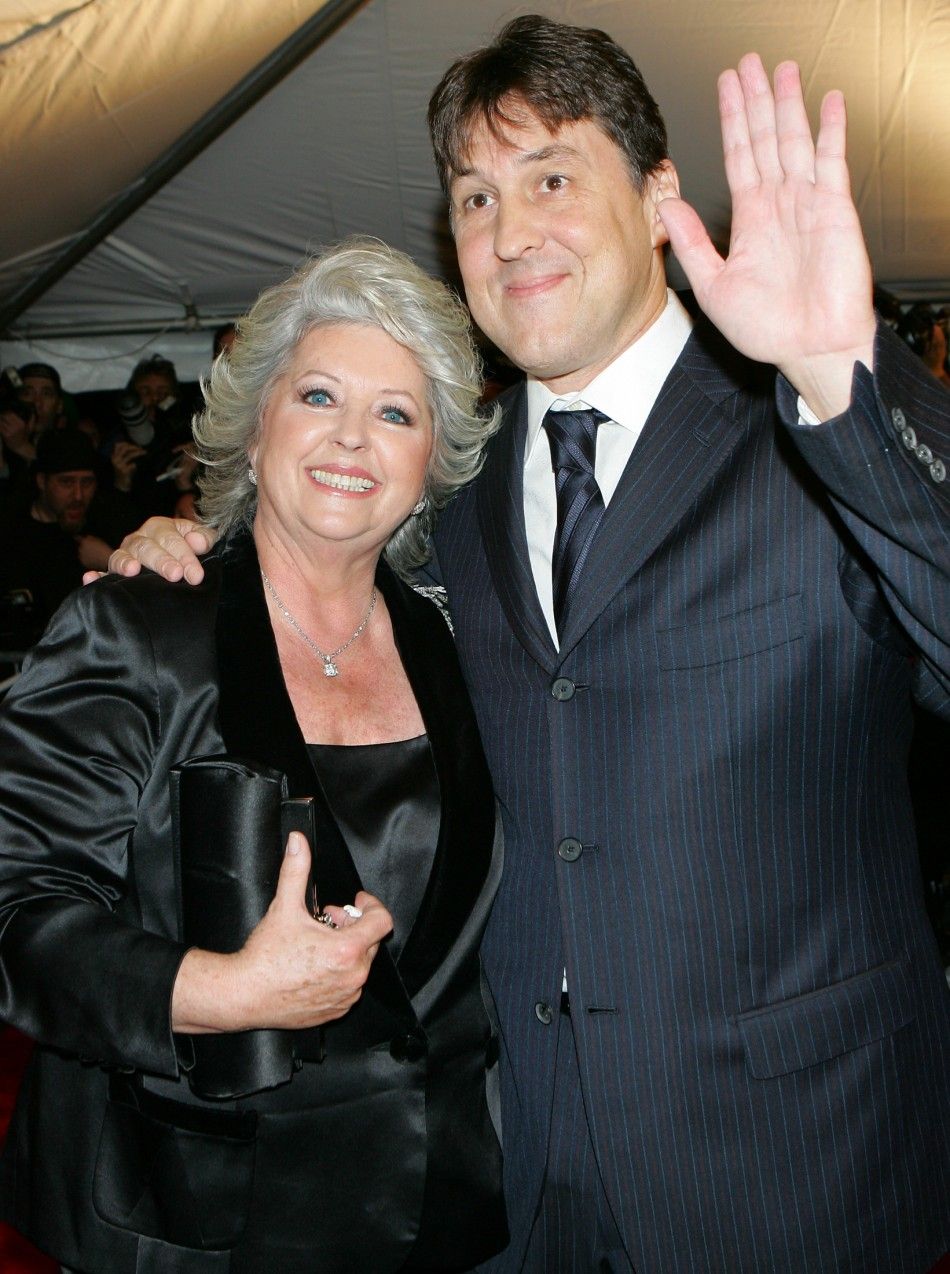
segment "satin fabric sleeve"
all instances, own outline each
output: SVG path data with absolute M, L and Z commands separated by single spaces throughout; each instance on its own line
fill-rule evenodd
M 876 338 L 874 375 L 859 364 L 855 370 L 850 408 L 840 416 L 818 425 L 797 424 L 796 392 L 781 376 L 777 395 L 780 415 L 802 456 L 827 489 L 846 527 L 867 557 L 892 617 L 918 657 L 915 696 L 924 708 L 950 719 L 950 394 L 880 321 Z M 903 434 L 908 425 L 912 431 L 916 447 L 908 447 Z M 948 471 L 945 479 L 934 480 L 942 465 Z
M 0 1017 L 42 1042 L 96 1062 L 169 1075 L 179 1072 L 170 1022 L 171 991 L 185 947 L 138 925 L 132 847 L 142 793 L 151 779 L 162 727 L 156 665 L 148 632 L 131 591 L 102 582 L 72 594 L 53 619 L 46 635 L 27 661 L 0 712 Z

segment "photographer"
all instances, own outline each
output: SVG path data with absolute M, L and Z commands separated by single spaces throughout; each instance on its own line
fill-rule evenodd
M 186 401 L 179 385 L 174 365 L 160 355 L 153 355 L 137 364 L 118 403 L 119 428 L 109 453 L 113 468 L 115 490 L 127 493 L 143 516 L 159 513 L 172 514 L 179 496 L 192 490 L 195 463 L 190 454 L 192 405 Z
M 28 620 L 34 641 L 67 594 L 80 584 L 85 569 L 103 569 L 113 548 L 134 524 L 137 515 L 131 505 L 107 491 L 99 493 L 101 462 L 87 436 L 77 429 L 49 429 L 38 438 L 32 470 L 33 485 L 29 495 L 12 498 L 6 513 L 0 560 L 0 596 L 26 589 L 32 601 Z

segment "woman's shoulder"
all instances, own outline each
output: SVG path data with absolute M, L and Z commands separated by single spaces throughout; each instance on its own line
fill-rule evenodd
M 152 571 L 144 570 L 138 575 L 130 577 L 108 574 L 76 591 L 66 601 L 93 612 L 118 613 L 163 614 L 168 611 L 185 610 L 199 611 L 213 604 L 220 590 L 220 562 L 211 555 L 204 560 L 205 574 L 202 582 L 194 586 L 184 581 L 170 582 Z
M 122 657 L 133 663 L 148 652 L 153 659 L 164 645 L 194 645 L 212 631 L 219 585 L 218 572 L 212 564 L 200 586 L 168 582 L 150 571 L 128 578 L 110 574 L 69 594 L 51 619 L 39 643 L 31 651 L 27 663 L 31 665 L 62 657 L 95 661 Z

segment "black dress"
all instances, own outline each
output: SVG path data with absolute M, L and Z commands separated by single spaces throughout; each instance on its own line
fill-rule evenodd
M 427 886 L 438 841 L 440 818 L 440 792 L 427 735 L 389 743 L 351 746 L 312 744 L 306 745 L 327 800 L 348 846 L 364 888 L 382 900 L 394 918 L 393 932 L 384 940 L 397 964 L 416 917 Z M 464 1251 L 458 1252 L 458 1264 L 446 1264 L 445 1213 L 435 1205 L 432 1189 L 427 1188 L 418 1236 L 403 1271 L 465 1270 L 472 1266 Z M 319 1105 L 326 1095 L 319 1064 L 305 1062 L 291 1084 L 254 1096 L 252 1103 L 259 1112 Z M 436 1171 L 427 1175 L 427 1187 L 439 1166 L 429 1165 Z

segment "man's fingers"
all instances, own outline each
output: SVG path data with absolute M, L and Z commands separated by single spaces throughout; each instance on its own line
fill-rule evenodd
M 744 102 L 753 156 L 760 175 L 765 180 L 775 180 L 781 177 L 782 171 L 778 153 L 775 102 L 767 73 L 758 54 L 746 54 L 739 62 L 738 71 Z
M 108 572 L 126 576 L 132 576 L 138 574 L 141 569 L 141 563 L 128 551 L 120 547 L 111 554 L 108 563 Z M 92 582 L 84 577 L 84 582 Z M 132 537 L 126 537 L 125 543 Z
M 815 172 L 816 183 L 826 188 L 846 196 L 850 195 L 850 177 L 846 160 L 847 113 L 844 96 L 839 90 L 831 90 L 824 98 L 821 107 L 819 132 L 816 145 Z
M 657 210 L 669 237 L 671 247 L 688 278 L 691 286 L 701 305 L 705 295 L 723 268 L 723 261 L 710 239 L 696 211 L 684 199 L 666 198 L 657 205 Z
M 805 105 L 799 69 L 794 61 L 779 63 L 774 72 L 776 126 L 779 158 L 785 174 L 813 181 L 815 177 L 815 150 Z
M 206 552 L 213 542 L 213 534 L 199 523 L 188 520 L 155 517 L 149 519 L 140 530 L 126 537 L 110 560 L 110 569 L 124 575 L 137 574 L 141 564 L 160 574 L 167 580 L 174 582 L 184 578 L 191 584 L 198 584 L 205 574 L 195 552 Z
M 725 171 L 730 190 L 734 193 L 753 188 L 759 184 L 760 176 L 752 151 L 745 101 L 737 72 L 733 70 L 726 70 L 720 75 L 718 84 L 719 109 Z

